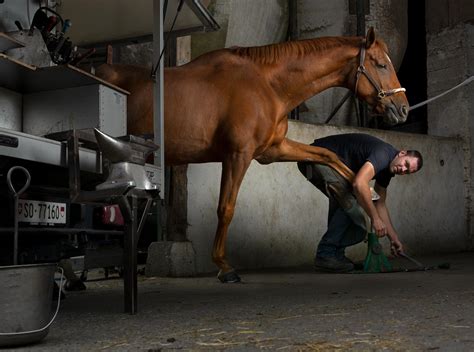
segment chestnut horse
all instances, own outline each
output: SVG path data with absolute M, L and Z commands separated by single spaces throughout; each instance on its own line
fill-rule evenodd
M 218 224 L 211 258 L 219 268 L 218 278 L 223 282 L 236 282 L 241 280 L 225 258 L 225 244 L 229 225 L 232 219 L 240 185 L 252 159 L 260 163 L 309 161 L 329 165 L 351 182 L 354 175 L 351 170 L 339 160 L 335 154 L 325 149 L 304 144 L 285 138 L 288 127 L 287 114 L 306 99 L 330 87 L 340 86 L 353 90 L 359 98 L 366 101 L 391 124 L 405 122 L 408 111 L 408 103 L 387 53 L 386 45 L 375 38 L 375 32 L 371 27 L 365 37 L 329 37 L 256 47 L 242 47 L 219 50 L 205 54 L 183 66 L 166 69 L 164 78 L 165 138 L 165 161 L 167 165 L 214 162 L 222 162 L 220 194 L 217 212 Z M 127 65 L 103 65 L 96 70 L 98 76 L 131 92 L 128 102 L 128 133 L 138 135 L 153 134 L 153 102 L 152 97 L 153 83 L 148 69 Z

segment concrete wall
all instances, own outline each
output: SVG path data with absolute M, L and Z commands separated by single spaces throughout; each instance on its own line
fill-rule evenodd
M 285 0 L 262 0 L 258 1 L 252 0 L 233 0 L 232 9 L 230 14 L 226 42 L 226 47 L 235 46 L 254 46 L 270 44 L 285 40 L 288 27 L 288 2 Z
M 31 20 L 32 20 L 35 13 L 38 8 L 38 2 L 35 0 L 26 0 L 24 1 L 5 1 L 0 4 L 0 31 L 5 32 L 9 32 L 19 30 L 13 21 L 18 20 L 24 29 L 29 29 Z
M 208 8 L 221 27 L 220 31 L 213 33 L 197 34 L 193 34 L 192 38 L 192 57 L 194 58 L 206 52 L 226 47 L 237 46 L 258 46 L 285 41 L 288 27 L 288 2 L 284 0 L 212 0 Z
M 435 96 L 455 86 L 474 74 L 474 66 L 473 62 L 474 56 L 474 25 L 467 23 L 460 23 L 454 27 L 446 28 L 440 32 L 429 34 L 427 39 L 428 51 L 427 63 L 428 93 L 429 97 Z M 473 108 L 474 84 L 469 84 L 433 102 L 428 105 L 428 131 L 429 135 L 448 136 L 457 136 L 469 138 L 471 134 L 469 123 L 472 119 Z
M 425 2 L 426 6 L 426 25 L 428 34 L 436 33 L 446 28 L 452 27 L 460 23 L 471 21 L 474 17 L 474 7 L 471 0 L 430 0 Z
M 428 98 L 435 96 L 455 86 L 474 74 L 474 7 L 471 0 L 434 0 L 426 3 L 427 53 L 427 64 Z M 474 83 L 470 83 L 429 104 L 428 109 L 428 131 L 429 135 L 455 137 L 464 142 L 464 157 L 465 169 L 464 176 L 468 184 L 469 200 L 466 204 L 469 226 L 469 239 L 467 249 L 474 249 L 474 207 L 470 200 L 474 191 L 474 184 L 471 180 L 474 176 L 474 161 L 472 154 L 474 143 L 472 136 L 474 129 Z
M 413 254 L 460 251 L 466 248 L 467 234 L 466 198 L 464 174 L 464 160 L 463 143 L 455 138 L 445 138 L 329 126 L 312 125 L 290 121 L 289 138 L 307 143 L 326 135 L 357 131 L 370 133 L 380 137 L 400 148 L 419 149 L 424 156 L 426 165 L 418 174 L 395 177 L 390 185 L 388 202 L 394 224 L 409 253 Z M 294 266 L 312 263 L 316 246 L 326 228 L 328 200 L 300 174 L 295 163 L 275 163 L 265 167 L 253 161 L 241 187 L 233 221 L 230 227 L 227 244 L 229 260 L 238 268 L 252 268 Z M 220 164 L 188 165 L 188 239 L 192 241 L 196 254 L 197 272 L 214 271 L 215 267 L 211 260 L 211 250 L 217 223 L 216 213 L 220 179 Z M 364 258 L 367 245 L 361 244 L 351 249 L 350 254 L 356 258 Z
M 470 201 L 468 204 L 470 217 L 469 218 L 470 229 L 469 236 L 469 249 L 474 250 L 474 205 L 472 201 L 472 196 L 474 193 L 474 184 L 473 180 L 474 176 L 474 159 L 472 155 L 474 148 L 474 140 L 473 136 L 474 126 L 474 82 L 464 88 L 465 99 L 464 102 L 467 105 L 466 112 L 469 117 L 469 124 L 470 138 L 468 139 L 469 143 L 466 147 L 468 151 L 465 164 L 466 168 L 465 177 L 470 181 Z M 466 69 L 469 76 L 474 76 L 474 25 L 466 23 L 466 61 L 467 65 Z M 474 6 L 470 7 L 474 9 Z
M 400 66 L 404 56 L 407 45 L 408 27 L 407 0 L 372 0 L 370 3 L 370 13 L 367 15 L 366 22 L 367 27 L 373 26 L 382 39 L 383 38 L 387 45 L 389 50 L 392 63 L 397 71 Z

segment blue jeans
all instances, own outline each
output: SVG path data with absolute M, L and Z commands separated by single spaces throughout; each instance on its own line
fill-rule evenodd
M 341 260 L 344 256 L 345 248 L 361 242 L 365 239 L 367 232 L 367 227 L 364 210 L 361 208 L 352 192 L 352 187 L 349 182 L 333 169 L 325 165 L 304 163 L 298 163 L 298 167 L 308 180 L 329 198 L 328 228 L 318 245 L 315 257 L 324 258 L 334 257 Z

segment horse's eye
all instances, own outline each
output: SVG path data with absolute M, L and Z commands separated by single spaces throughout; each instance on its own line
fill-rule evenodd
M 387 65 L 385 64 L 377 64 L 377 68 L 378 67 L 382 69 L 386 69 L 387 67 Z

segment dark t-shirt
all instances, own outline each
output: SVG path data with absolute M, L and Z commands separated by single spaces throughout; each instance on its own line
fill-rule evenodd
M 326 148 L 337 154 L 341 161 L 351 169 L 354 173 L 358 172 L 365 162 L 369 161 L 373 165 L 375 172 L 374 178 L 379 185 L 385 188 L 389 185 L 391 178 L 395 175 L 390 172 L 389 167 L 391 161 L 395 158 L 399 151 L 389 144 L 375 137 L 365 134 L 352 133 L 350 134 L 343 134 L 331 136 L 315 140 L 312 145 Z

